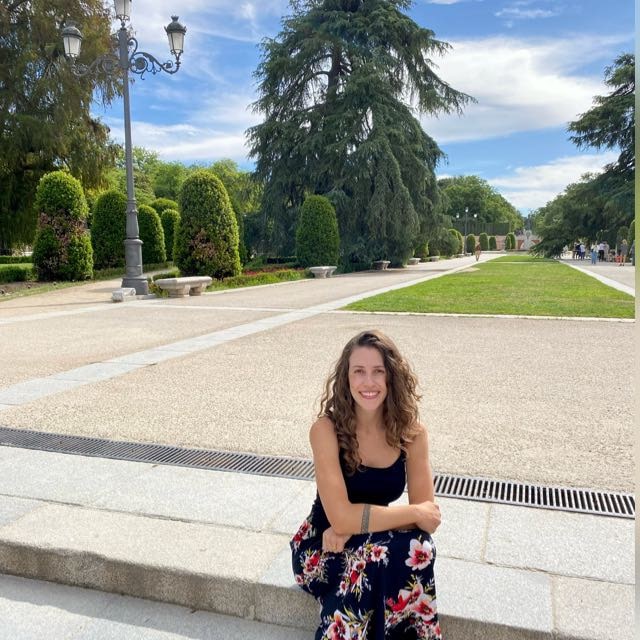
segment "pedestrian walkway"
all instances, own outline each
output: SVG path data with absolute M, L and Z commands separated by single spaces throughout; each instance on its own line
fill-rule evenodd
M 0 426 L 121 440 L 305 457 L 310 457 L 307 433 L 324 379 L 346 339 L 373 325 L 392 335 L 415 368 L 423 388 L 422 414 L 429 430 L 432 462 L 436 472 L 620 491 L 633 491 L 631 362 L 602 361 L 601 353 L 621 353 L 632 342 L 633 322 L 604 322 L 335 313 L 349 301 L 475 265 L 475 258 L 470 257 L 385 272 L 372 272 L 218 293 L 178 300 L 139 300 L 118 305 L 107 301 L 119 282 L 94 284 L 0 303 L 0 331 L 5 366 L 0 365 Z M 313 484 L 305 481 L 169 467 L 0 447 L 0 571 L 76 584 L 240 616 L 300 630 L 295 637 L 308 638 L 317 613 L 314 602 L 292 584 L 286 543 L 312 502 Z M 439 597 L 449 640 L 476 637 L 515 639 L 537 637 L 628 638 L 632 588 L 632 523 L 618 519 L 443 498 L 444 523 L 437 536 Z M 585 615 L 603 601 L 616 603 L 603 631 Z M 576 419 L 576 407 L 589 408 L 586 420 Z M 578 352 L 581 366 L 570 366 Z
M 619 290 L 635 296 L 636 268 L 628 262 L 624 267 L 614 262 L 597 262 L 594 266 L 589 259 L 581 260 L 576 260 L 569 258 L 563 258 L 561 262 L 590 275 L 596 278 L 602 282 Z

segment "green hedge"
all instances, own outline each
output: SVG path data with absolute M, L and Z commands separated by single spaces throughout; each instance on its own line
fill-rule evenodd
M 125 258 L 124 241 L 126 237 L 126 217 L 127 199 L 125 195 L 116 190 L 111 190 L 101 194 L 96 200 L 94 207 L 91 234 L 91 238 L 94 254 L 94 264 L 96 269 L 102 269 L 125 266 Z
M 175 240 L 174 260 L 183 275 L 208 275 L 217 279 L 238 275 L 241 269 L 239 255 L 239 240 L 237 220 L 230 203 L 229 197 L 223 184 L 217 176 L 205 170 L 198 170 L 187 178 L 183 184 L 180 195 L 181 220 Z
M 168 260 L 173 260 L 175 237 L 176 232 L 180 222 L 180 217 L 179 212 L 175 209 L 165 209 L 160 216 L 164 234 L 166 255 Z
M 494 236 L 490 236 L 489 239 L 489 250 L 495 251 L 496 249 L 497 251 L 497 244 L 496 237 Z
M 9 264 L 31 264 L 33 261 L 32 256 L 0 256 L 0 265 Z
M 165 210 L 169 209 L 178 210 L 179 205 L 176 201 L 166 198 L 157 198 L 149 204 L 160 216 Z
M 33 249 L 33 264 L 39 280 L 80 280 L 91 278 L 93 271 L 93 253 L 90 239 L 86 224 L 88 208 L 81 184 L 77 179 L 63 171 L 54 171 L 43 176 L 38 184 L 35 202 L 36 210 L 39 214 L 38 227 Z
M 306 198 L 302 206 L 296 232 L 296 253 L 299 264 L 304 267 L 330 265 L 337 265 L 339 258 L 339 248 L 340 244 L 337 219 L 334 207 L 326 197 L 318 195 L 311 195 Z
M 489 238 L 487 234 L 483 232 L 479 236 L 479 240 L 480 246 L 482 251 L 486 251 L 489 250 Z
M 471 254 L 475 253 L 475 249 L 476 241 L 475 235 L 471 234 L 469 234 L 466 238 L 465 244 L 466 248 L 466 252 Z
M 0 283 L 22 282 L 35 279 L 35 273 L 31 265 L 7 265 L 0 268 Z
M 167 258 L 165 247 L 165 242 L 164 233 L 160 218 L 156 210 L 148 205 L 140 205 L 138 208 L 138 214 L 139 236 L 143 243 L 142 248 L 142 258 L 143 264 L 158 263 L 166 262 Z

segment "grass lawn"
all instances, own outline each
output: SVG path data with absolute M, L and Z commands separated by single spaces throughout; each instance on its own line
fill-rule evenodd
M 634 318 L 635 297 L 609 287 L 589 276 L 556 261 L 518 255 L 501 257 L 472 267 L 467 270 L 387 293 L 365 299 L 347 306 L 347 310 L 404 312 L 517 315 L 581 317 Z

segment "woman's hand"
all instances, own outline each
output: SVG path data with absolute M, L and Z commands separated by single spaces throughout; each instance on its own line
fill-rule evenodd
M 341 535 L 335 532 L 331 526 L 323 532 L 322 543 L 322 549 L 327 552 L 338 553 L 343 552 L 346 541 L 352 536 L 348 535 Z
M 416 524 L 417 527 L 431 534 L 435 532 L 441 522 L 441 516 L 439 506 L 431 501 L 426 501 L 415 505 L 417 513 Z

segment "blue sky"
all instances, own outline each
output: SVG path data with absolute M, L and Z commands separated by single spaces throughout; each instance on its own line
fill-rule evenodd
M 628 0 L 416 0 L 409 13 L 417 23 L 434 31 L 436 38 L 448 42 L 453 47 L 445 57 L 435 59 L 440 77 L 457 89 L 474 96 L 479 102 L 466 108 L 464 115 L 422 119 L 423 128 L 436 140 L 448 157 L 437 169 L 438 176 L 476 174 L 485 179 L 524 213 L 543 205 L 587 171 L 596 171 L 616 156 L 614 152 L 578 149 L 567 140 L 566 124 L 591 107 L 593 96 L 608 92 L 603 82 L 603 71 L 621 52 L 634 50 L 634 2 Z M 132 24 L 141 48 L 164 60 L 169 59 L 164 27 L 175 12 L 187 29 L 182 67 L 177 74 L 137 77 L 131 91 L 134 145 L 156 150 L 163 160 L 206 163 L 229 157 L 248 170 L 253 166 L 248 157 L 244 130 L 262 120 L 248 106 L 256 99 L 254 73 L 261 56 L 259 44 L 264 37 L 275 37 L 281 28 L 281 17 L 289 11 L 287 0 L 136 0 L 133 4 Z M 117 102 L 104 112 L 97 107 L 95 112 L 111 129 L 114 140 L 123 141 L 122 103 Z

